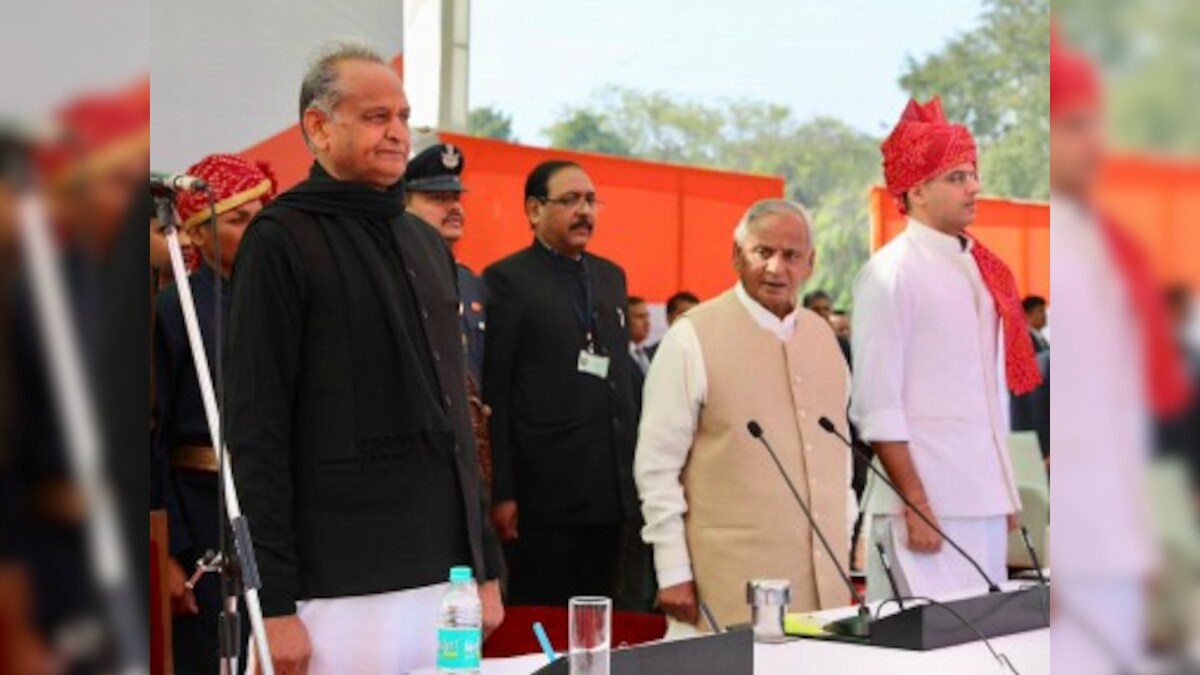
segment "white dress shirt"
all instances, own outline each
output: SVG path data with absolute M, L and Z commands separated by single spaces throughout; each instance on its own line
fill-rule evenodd
M 635 363 L 644 375 L 648 372 L 651 361 L 649 355 L 645 346 L 645 342 L 637 344 L 631 342 L 629 345 L 629 351 L 632 358 Z
M 941 517 L 987 517 L 1019 512 L 1019 501 L 1007 448 L 1008 420 L 1001 389 L 1002 342 L 995 305 L 971 252 L 972 240 L 944 234 L 910 218 L 906 230 L 876 253 L 864 267 L 856 283 L 852 341 L 855 374 L 850 415 L 865 441 L 907 441 L 933 510 Z M 903 505 L 890 489 L 869 489 L 866 510 L 874 514 L 899 514 Z
M 685 316 L 673 324 L 659 345 L 646 380 L 636 457 L 654 456 L 655 473 L 639 471 L 635 460 L 635 474 L 642 499 L 646 524 L 642 532 L 643 540 L 655 548 L 658 584 L 661 589 L 693 580 L 683 519 L 688 507 L 680 477 L 689 455 L 698 426 L 700 412 L 707 399 L 707 375 L 701 345 L 692 322 Z M 782 342 L 790 340 L 795 331 L 797 312 L 806 310 L 797 309 L 781 319 L 750 297 L 739 281 L 734 293 L 757 325 L 770 332 Z M 857 503 L 852 488 L 847 484 L 849 523 L 851 528 L 857 517 Z M 658 553 L 661 549 L 672 551 L 672 562 L 664 566 Z M 662 473 L 663 463 L 669 463 L 673 471 Z

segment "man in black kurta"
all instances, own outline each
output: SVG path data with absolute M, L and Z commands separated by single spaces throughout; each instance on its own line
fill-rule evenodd
M 489 322 L 484 363 L 484 398 L 493 410 L 490 423 L 493 457 L 493 518 L 507 547 L 510 577 L 508 603 L 564 606 L 571 595 L 614 595 L 622 529 L 637 519 L 637 500 L 632 481 L 632 461 L 636 430 L 631 369 L 635 367 L 628 355 L 627 298 L 624 271 L 612 262 L 584 251 L 596 222 L 596 191 L 583 169 L 570 163 L 552 162 L 536 167 L 526 185 L 526 210 L 536 232 L 533 244 L 488 268 L 483 275 L 489 292 Z
M 407 105 L 398 77 L 380 60 L 356 50 L 328 56 L 313 69 L 334 71 L 336 98 L 322 101 L 321 88 L 329 79 L 310 74 L 302 91 L 302 125 L 317 158 L 307 179 L 278 197 L 249 227 L 235 265 L 226 363 L 228 440 L 236 479 L 253 536 L 262 580 L 261 598 L 276 667 L 310 673 L 398 672 L 433 665 L 436 650 L 437 597 L 452 565 L 471 565 L 481 586 L 486 628 L 497 622 L 499 550 L 485 515 L 465 389 L 466 378 L 452 256 L 434 229 L 404 216 L 402 178 L 408 146 Z M 401 628 L 400 621 L 413 621 L 419 629 Z

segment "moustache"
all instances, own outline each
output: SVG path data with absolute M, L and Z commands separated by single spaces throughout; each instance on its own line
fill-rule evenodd
M 594 223 L 590 221 L 586 220 L 578 220 L 568 228 L 572 231 L 580 229 L 586 229 L 589 233 L 593 231 L 594 227 Z

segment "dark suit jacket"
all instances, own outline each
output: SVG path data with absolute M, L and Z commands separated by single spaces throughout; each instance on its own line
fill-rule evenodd
M 522 522 L 549 524 L 610 523 L 638 516 L 638 505 L 632 477 L 632 461 L 636 436 L 632 368 L 636 368 L 628 353 L 626 284 L 623 269 L 602 258 L 585 253 L 585 266 L 591 283 L 596 331 L 596 353 L 610 358 L 607 376 L 603 379 L 578 371 L 579 358 L 586 341 L 579 304 L 572 302 L 572 283 L 578 284 L 565 262 L 536 241 L 533 245 L 491 266 L 483 274 L 489 292 L 484 384 L 484 397 L 494 412 L 489 420 L 493 455 L 493 502 L 517 499 Z
M 1050 353 L 1048 349 L 1037 354 L 1037 362 L 1042 375 L 1042 384 L 1028 394 L 1013 397 L 1010 402 L 1011 424 L 1014 431 L 1033 431 L 1037 433 L 1043 456 L 1049 458 L 1050 450 Z
M 468 371 L 478 386 L 482 381 L 484 350 L 486 327 L 486 307 L 485 303 L 486 289 L 481 278 L 461 263 L 456 268 L 460 299 L 460 308 L 463 332 L 466 345 Z
M 1033 343 L 1036 354 L 1041 354 L 1049 349 L 1048 341 L 1037 332 L 1031 328 L 1029 330 L 1031 340 Z
M 282 197 L 258 214 L 242 241 L 232 280 L 233 294 L 226 355 L 228 441 L 245 511 L 250 521 L 263 583 L 261 600 L 267 617 L 292 613 L 296 600 L 382 593 L 444 582 L 450 566 L 471 563 L 479 580 L 497 577 L 501 552 L 486 513 L 467 403 L 465 363 L 453 259 L 436 231 L 415 219 L 365 220 L 321 216 L 280 204 Z

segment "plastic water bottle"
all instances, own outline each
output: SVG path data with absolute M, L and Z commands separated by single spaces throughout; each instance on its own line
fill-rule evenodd
M 468 675 L 479 675 L 480 670 L 482 639 L 482 608 L 471 567 L 457 566 L 450 570 L 450 586 L 443 598 L 439 615 L 437 665 L 439 674 Z

